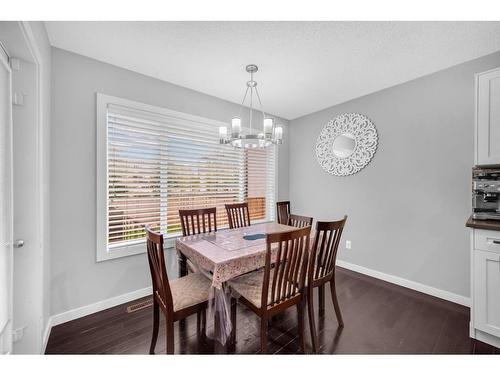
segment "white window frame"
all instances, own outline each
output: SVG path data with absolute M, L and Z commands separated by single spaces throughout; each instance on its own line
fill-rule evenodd
M 100 93 L 96 93 L 96 212 L 96 261 L 99 262 L 129 256 L 146 253 L 145 240 L 143 239 L 132 241 L 126 245 L 120 244 L 108 246 L 108 168 L 107 163 L 108 157 L 107 152 L 108 148 L 107 131 L 107 109 L 109 104 L 175 117 L 185 120 L 197 122 L 202 122 L 216 126 L 228 126 L 228 124 L 222 122 L 164 108 Z M 274 197 L 276 202 L 278 198 L 278 150 L 276 150 L 275 155 Z M 175 241 L 180 235 L 166 238 L 164 244 L 165 248 L 170 248 L 175 245 Z

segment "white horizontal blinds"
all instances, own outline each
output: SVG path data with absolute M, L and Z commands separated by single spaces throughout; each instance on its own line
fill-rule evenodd
M 108 244 L 120 244 L 144 238 L 144 225 L 148 224 L 157 230 L 160 226 L 162 206 L 166 203 L 161 201 L 161 192 L 162 188 L 161 171 L 168 163 L 164 154 L 165 145 L 162 141 L 163 130 L 161 124 L 139 118 L 109 105 L 107 116 L 108 213 Z
M 274 215 L 274 172 L 275 148 L 272 146 L 265 149 L 248 149 L 246 152 L 246 199 L 249 205 L 249 212 L 252 221 L 266 219 L 271 220 Z
M 108 104 L 107 120 L 108 132 L 108 244 L 113 246 L 126 244 L 144 238 L 144 225 L 148 224 L 168 235 L 178 235 L 181 231 L 178 209 L 217 207 L 217 222 L 219 228 L 228 225 L 224 204 L 248 200 L 252 219 L 272 219 L 274 200 L 274 147 L 267 150 L 242 150 L 219 144 L 218 126 L 211 123 L 165 115 Z

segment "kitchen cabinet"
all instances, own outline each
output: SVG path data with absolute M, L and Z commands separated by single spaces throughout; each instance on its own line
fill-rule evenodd
M 475 165 L 482 165 L 500 164 L 500 68 L 477 74 L 475 82 L 476 88 L 475 135 L 476 139 L 475 152 Z
M 472 294 L 471 323 L 471 336 L 495 346 L 500 347 L 500 231 L 496 231 L 479 229 L 472 229 L 472 251 L 471 259 L 472 269 L 472 285 L 471 290 Z

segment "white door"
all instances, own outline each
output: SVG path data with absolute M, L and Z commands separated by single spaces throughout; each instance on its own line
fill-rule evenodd
M 0 247 L 0 353 L 8 353 L 12 352 L 12 280 L 13 258 L 13 216 L 12 173 L 12 127 L 11 72 L 8 61 L 8 57 L 0 45 Z
M 476 165 L 500 164 L 500 68 L 478 74 L 476 77 L 477 92 L 476 105 L 476 135 L 477 139 L 476 150 Z
M 475 328 L 496 336 L 500 336 L 500 253 L 478 250 L 474 250 L 474 312 Z

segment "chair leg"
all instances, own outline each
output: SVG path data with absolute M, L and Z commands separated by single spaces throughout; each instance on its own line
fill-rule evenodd
M 318 299 L 319 313 L 322 314 L 324 313 L 325 309 L 325 288 L 324 284 L 318 287 Z
M 260 334 L 261 338 L 261 354 L 267 354 L 267 348 L 268 332 L 267 334 L 268 328 L 268 321 L 267 316 L 263 316 L 265 317 L 261 317 L 261 330 Z
M 187 259 L 185 255 L 179 252 L 178 254 L 179 270 L 179 277 L 185 276 L 188 274 Z
M 308 312 L 308 316 L 309 320 L 310 330 L 312 345 L 313 352 L 316 353 L 318 349 L 317 338 L 315 323 L 314 309 L 313 298 L 313 288 L 308 288 L 307 296 Z
M 174 324 L 172 320 L 168 318 L 167 317 L 166 328 L 166 353 L 169 354 L 174 354 Z
M 297 305 L 298 318 L 298 322 L 299 340 L 301 349 L 304 354 L 305 354 L 305 348 L 304 327 L 304 300 L 301 300 Z
M 236 331 L 237 325 L 236 321 L 237 313 L 237 299 L 233 298 L 231 298 L 231 322 L 232 328 L 230 340 L 230 344 L 233 349 L 235 349 L 236 341 Z
M 335 311 L 339 326 L 342 327 L 344 326 L 344 322 L 342 316 L 338 300 L 336 292 L 335 281 L 333 277 L 330 281 L 330 285 L 331 293 Z
M 151 342 L 149 354 L 154 354 L 155 352 L 155 348 L 157 340 L 159 328 L 159 306 L 157 302 L 153 298 L 153 329 Z

